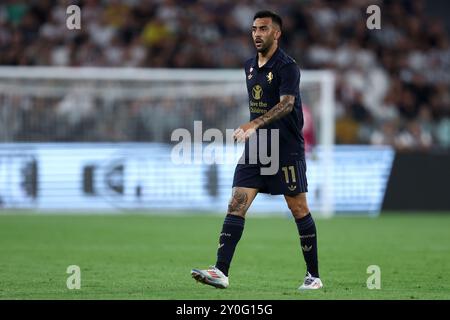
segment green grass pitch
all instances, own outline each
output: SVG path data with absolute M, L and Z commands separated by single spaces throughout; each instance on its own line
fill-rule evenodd
M 248 214 L 244 234 L 236 252 L 230 272 L 230 287 L 224 291 L 197 283 L 190 277 L 190 268 L 202 268 L 214 263 L 223 216 L 213 215 L 153 215 L 135 214 L 113 215 L 52 215 L 4 213 L 0 210 L 0 299 L 258 299 L 450 299 L 450 214 L 382 215 L 378 218 L 340 217 L 329 219 L 316 219 L 318 231 L 320 271 L 325 286 L 323 290 L 311 292 L 297 292 L 305 271 L 294 220 L 283 217 L 258 218 Z M 69 290 L 66 286 L 67 275 L 66 270 L 69 265 L 78 265 L 81 270 L 81 290 Z M 369 290 L 366 285 L 368 265 L 378 265 L 381 269 L 381 290 Z

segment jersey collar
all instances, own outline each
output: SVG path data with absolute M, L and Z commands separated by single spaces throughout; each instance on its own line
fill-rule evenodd
M 265 65 L 260 68 L 273 68 L 273 66 L 277 58 L 281 51 L 281 50 L 278 46 L 276 50 L 274 53 L 271 58 L 267 61 Z M 258 68 L 259 70 L 258 61 L 258 55 L 257 53 L 253 60 L 252 67 L 254 68 Z

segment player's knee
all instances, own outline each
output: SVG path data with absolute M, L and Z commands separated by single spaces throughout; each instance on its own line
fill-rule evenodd
M 228 205 L 228 209 L 227 212 L 228 214 L 232 214 L 244 217 L 246 213 L 248 205 L 247 206 L 248 200 L 248 196 L 245 192 L 238 190 L 236 190 L 233 194 Z
M 306 203 L 300 202 L 297 202 L 293 203 L 288 203 L 289 210 L 290 210 L 293 216 L 297 219 L 302 218 L 308 214 L 309 213 L 309 209 Z
M 236 215 L 244 217 L 246 213 L 246 209 L 241 206 L 237 205 L 233 199 L 229 202 L 227 213 L 228 214 Z
M 238 216 L 245 217 L 246 211 L 245 209 L 239 209 L 241 208 L 232 207 L 230 204 L 228 207 L 227 214 L 237 215 Z

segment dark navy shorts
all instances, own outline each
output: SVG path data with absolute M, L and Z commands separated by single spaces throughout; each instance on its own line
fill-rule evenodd
M 307 192 L 306 163 L 304 159 L 293 159 L 285 161 L 280 161 L 279 169 L 275 175 L 261 175 L 261 165 L 257 164 L 238 164 L 235 170 L 233 182 L 233 187 L 244 187 L 257 189 L 262 193 L 268 193 L 274 195 L 294 195 Z

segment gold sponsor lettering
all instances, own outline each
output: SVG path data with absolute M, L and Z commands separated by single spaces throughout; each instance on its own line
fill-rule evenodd
M 263 114 L 267 112 L 267 110 L 265 109 L 263 109 L 255 107 L 250 107 L 250 112 L 252 113 L 256 113 Z
M 266 107 L 268 107 L 268 103 L 260 101 L 258 102 L 251 100 L 250 103 L 250 107 L 268 108 Z

